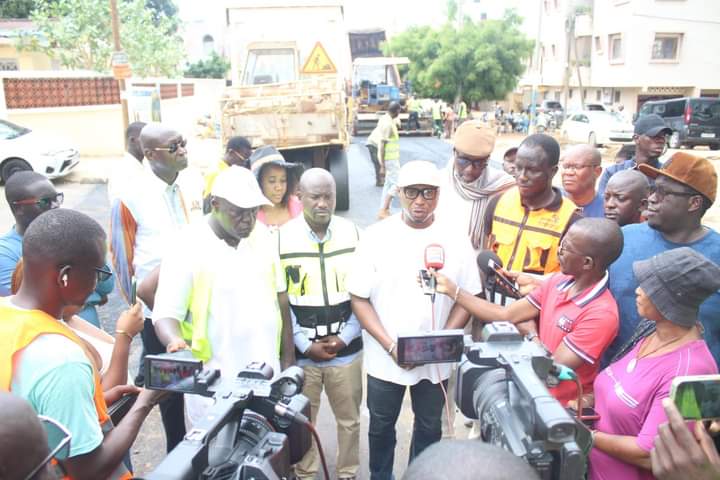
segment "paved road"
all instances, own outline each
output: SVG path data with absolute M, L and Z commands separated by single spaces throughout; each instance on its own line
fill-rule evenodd
M 373 223 L 379 207 L 381 189 L 374 186 L 374 173 L 364 143 L 364 138 L 355 138 L 349 149 L 349 161 L 351 201 L 350 210 L 341 214 L 364 228 Z M 109 226 L 109 209 L 105 184 L 87 184 L 64 181 L 57 181 L 58 189 L 65 193 L 65 207 L 78 209 L 90 215 L 104 226 Z M 164 457 L 165 447 L 157 409 L 155 409 L 144 425 L 132 449 L 133 462 L 137 476 L 147 473 Z M 401 162 L 420 159 L 433 161 L 440 167 L 445 165 L 452 152 L 450 143 L 432 138 L 401 138 Z M 406 404 L 398 424 L 398 445 L 396 450 L 395 475 L 400 478 L 405 469 L 412 426 L 412 416 L 407 397 Z M 326 449 L 326 455 L 333 471 L 335 455 L 335 430 L 326 400 L 318 421 L 320 433 Z M 116 291 L 110 295 L 108 304 L 100 310 L 101 321 L 108 331 L 114 331 L 114 321 L 125 306 Z M 367 479 L 367 433 L 368 415 L 363 402 L 361 444 L 361 468 L 358 479 Z M 512 135 L 499 138 L 495 150 L 498 156 L 507 148 L 519 144 L 521 137 Z M 2 201 L 0 205 L 0 232 L 10 228 L 13 222 L 6 203 Z M 137 367 L 140 347 L 138 338 L 133 344 L 131 366 L 133 372 Z M 715 206 L 708 216 L 709 223 L 717 228 L 720 223 L 719 207 Z M 459 438 L 464 432 L 460 414 L 455 423 Z M 201 156 L 208 158 L 218 158 L 209 150 L 204 144 Z M 710 153 L 698 149 L 697 153 L 715 159 Z

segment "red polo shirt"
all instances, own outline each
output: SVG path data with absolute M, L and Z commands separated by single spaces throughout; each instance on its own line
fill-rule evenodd
M 562 342 L 572 351 L 585 361 L 576 371 L 583 387 L 583 393 L 592 392 L 593 382 L 599 370 L 599 359 L 617 335 L 619 327 L 619 319 L 617 305 L 608 287 L 608 273 L 598 283 L 570 299 L 567 294 L 574 282 L 573 277 L 558 273 L 552 276 L 525 298 L 540 311 L 539 326 L 539 339 L 553 354 Z M 577 398 L 577 388 L 574 382 L 562 381 L 558 387 L 551 389 L 551 393 L 564 405 L 570 400 Z

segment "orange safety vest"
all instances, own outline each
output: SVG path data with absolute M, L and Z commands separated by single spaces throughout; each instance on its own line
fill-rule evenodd
M 12 384 L 12 376 L 18 360 L 17 354 L 30 344 L 39 336 L 45 334 L 58 334 L 64 336 L 78 345 L 88 354 L 81 339 L 69 328 L 40 310 L 23 310 L 12 307 L 3 302 L 0 306 L 0 357 L 0 390 L 9 392 Z M 98 417 L 98 421 L 105 436 L 113 427 L 112 422 L 108 414 L 100 378 L 98 371 L 94 367 L 94 403 Z M 108 478 L 114 480 L 123 480 L 133 478 L 122 462 Z M 94 365 L 89 355 L 90 363 Z M 72 479 L 66 475 L 65 479 Z
M 502 194 L 497 203 L 492 219 L 492 228 L 489 246 L 501 259 L 506 270 L 519 271 L 544 275 L 559 271 L 560 267 L 557 252 L 561 238 L 573 214 L 577 209 L 576 204 L 563 196 L 561 206 L 557 210 L 545 209 L 531 210 L 522 205 L 520 194 L 516 187 Z

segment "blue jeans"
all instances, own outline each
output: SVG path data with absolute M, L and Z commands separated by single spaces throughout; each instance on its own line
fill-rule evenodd
M 407 386 L 381 380 L 367 375 L 367 405 L 370 414 L 369 435 L 369 467 L 372 480 L 392 480 L 396 434 L 395 426 L 402 407 L 403 400 Z M 444 398 L 440 384 L 435 384 L 427 380 L 423 380 L 410 387 L 410 391 L 414 422 L 409 455 L 409 463 L 426 448 L 442 438 L 441 417 L 444 404 Z M 447 379 L 443 383 L 447 389 Z

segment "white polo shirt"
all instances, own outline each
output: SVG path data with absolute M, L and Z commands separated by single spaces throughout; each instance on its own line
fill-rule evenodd
M 180 321 L 186 321 L 193 284 L 193 274 L 200 270 L 212 272 L 213 277 L 208 319 L 208 336 L 212 350 L 212 356 L 206 366 L 221 370 L 221 378 L 231 378 L 253 361 L 264 362 L 271 366 L 276 374 L 280 373 L 279 353 L 282 324 L 277 294 L 287 290 L 285 275 L 281 267 L 277 250 L 266 227 L 258 222 L 249 238 L 241 241 L 235 249 L 231 247 L 213 232 L 206 217 L 185 228 L 175 239 L 172 247 L 164 257 L 153 312 L 153 321 L 162 318 L 174 318 Z M 202 417 L 212 400 L 195 395 L 186 395 L 187 413 L 194 424 Z
M 444 246 L 445 260 L 442 272 L 468 292 L 476 294 L 482 290 L 473 250 L 466 237 L 458 235 L 436 222 L 424 229 L 414 229 L 404 223 L 400 213 L 369 227 L 361 239 L 356 252 L 356 264 L 349 277 L 349 291 L 356 296 L 369 299 L 389 336 L 396 339 L 399 334 L 410 334 L 442 329 L 445 325 L 454 302 L 449 296 L 438 294 L 435 301 L 435 324 L 433 329 L 431 296 L 424 295 L 417 281 L 418 271 L 424 268 L 424 250 L 430 243 Z M 427 378 L 435 383 L 449 377 L 454 364 L 433 364 L 406 370 L 399 367 L 385 349 L 367 331 L 363 331 L 364 353 L 364 365 L 368 374 L 379 379 L 403 385 L 413 385 Z

